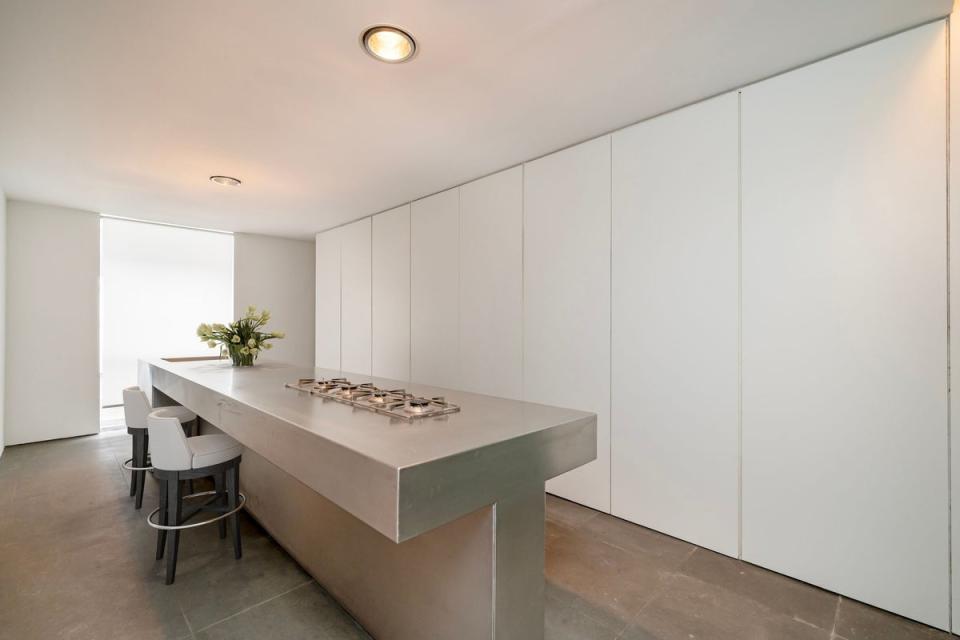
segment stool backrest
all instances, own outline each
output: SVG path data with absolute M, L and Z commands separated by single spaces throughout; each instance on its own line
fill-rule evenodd
M 178 416 L 169 409 L 160 408 L 146 416 L 150 443 L 152 466 L 159 470 L 178 471 L 191 469 L 192 454 Z
M 123 389 L 123 401 L 125 422 L 128 428 L 141 429 L 147 429 L 147 416 L 152 409 L 146 394 L 138 386 L 134 386 Z

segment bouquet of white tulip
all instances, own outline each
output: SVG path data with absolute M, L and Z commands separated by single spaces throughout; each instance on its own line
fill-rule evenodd
M 267 341 L 286 337 L 283 332 L 270 332 L 260 331 L 271 317 L 268 310 L 258 313 L 256 307 L 250 305 L 243 318 L 227 325 L 218 323 L 210 324 L 202 323 L 197 330 L 197 336 L 211 348 L 220 347 L 222 353 L 225 349 L 229 354 L 235 366 L 252 366 L 260 351 L 272 349 L 272 345 Z

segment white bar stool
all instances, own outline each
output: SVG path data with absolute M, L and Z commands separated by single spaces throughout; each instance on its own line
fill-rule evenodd
M 166 584 L 173 584 L 175 577 L 180 530 L 218 522 L 221 539 L 226 537 L 226 518 L 231 518 L 235 558 L 240 559 L 242 554 L 238 513 L 247 499 L 239 490 L 239 467 L 243 450 L 242 445 L 227 435 L 203 435 L 187 438 L 184 434 L 175 408 L 165 407 L 151 412 L 147 418 L 148 431 L 153 444 L 152 457 L 155 475 L 161 483 L 160 506 L 148 515 L 147 523 L 158 530 L 156 559 L 162 559 L 165 545 L 167 555 Z M 216 490 L 183 495 L 180 481 L 213 476 Z M 185 524 L 188 520 L 201 511 L 215 512 L 221 515 L 199 522 Z M 183 500 L 207 496 L 206 500 L 184 514 Z M 159 514 L 158 523 L 153 520 L 154 514 Z M 173 533 L 167 538 L 168 530 Z
M 123 467 L 131 471 L 130 496 L 136 495 L 135 508 L 140 509 L 142 504 L 146 472 L 152 469 L 148 458 L 149 452 L 149 440 L 147 422 L 147 415 L 153 410 L 145 393 L 137 385 L 123 389 L 124 413 L 128 433 L 133 435 L 132 458 L 124 462 Z M 196 435 L 197 425 L 197 418 L 196 414 L 181 406 L 168 407 L 183 426 L 188 429 L 191 435 Z

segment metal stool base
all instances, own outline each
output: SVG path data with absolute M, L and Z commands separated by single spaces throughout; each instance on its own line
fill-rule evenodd
M 140 467 L 136 467 L 132 466 L 133 458 L 128 459 L 121 465 L 123 469 L 134 471 L 150 471 L 155 468 L 152 466 Z
M 199 522 L 181 525 L 162 525 L 154 521 L 153 517 L 159 513 L 160 509 L 159 507 L 153 510 L 146 518 L 148 525 L 159 530 L 180 530 L 198 527 L 213 523 L 226 518 L 236 513 L 243 508 L 246 502 L 246 496 L 242 492 L 238 492 L 239 501 L 236 507 L 215 517 Z M 204 496 L 217 495 L 217 491 L 204 491 L 183 496 L 183 500 Z

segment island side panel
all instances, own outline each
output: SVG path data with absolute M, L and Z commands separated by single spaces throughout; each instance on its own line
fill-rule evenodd
M 526 487 L 497 502 L 494 508 L 496 570 L 495 579 L 495 640 L 543 640 L 545 629 L 544 611 L 545 589 L 544 567 L 545 531 L 545 485 L 541 482 Z
M 241 485 L 248 499 L 246 508 L 282 546 L 378 640 L 489 640 L 493 637 L 539 639 L 543 637 L 542 595 L 543 591 L 543 502 L 542 485 L 539 497 L 540 529 L 538 591 L 516 596 L 523 606 L 539 606 L 539 630 L 530 628 L 531 635 L 508 633 L 493 635 L 494 513 L 489 506 L 403 543 L 396 544 L 255 453 L 245 452 L 241 469 Z

